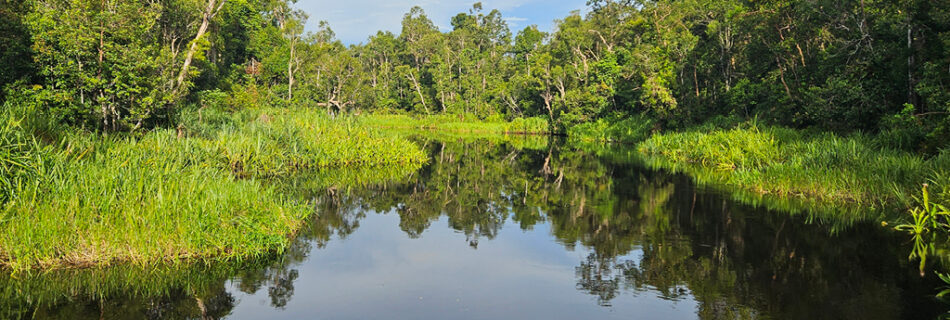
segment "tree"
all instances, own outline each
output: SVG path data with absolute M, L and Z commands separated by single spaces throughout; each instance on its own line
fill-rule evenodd
M 31 42 L 31 36 L 28 28 L 25 24 L 24 18 L 30 9 L 29 2 L 13 0 L 0 0 L 0 47 L 4 48 L 0 54 L 0 90 L 7 85 L 19 80 L 31 77 L 35 72 L 32 59 Z M 0 91 L 0 99 L 2 101 L 4 92 Z
M 174 101 L 174 92 L 166 84 L 172 82 L 174 76 L 169 67 L 175 60 L 174 52 L 150 40 L 157 36 L 163 8 L 160 4 L 104 0 L 69 0 L 37 3 L 27 18 L 28 26 L 34 37 L 33 46 L 35 63 L 40 66 L 39 75 L 45 85 L 39 98 L 55 112 L 75 122 L 97 119 L 102 129 L 113 131 L 123 128 L 138 128 L 155 113 Z

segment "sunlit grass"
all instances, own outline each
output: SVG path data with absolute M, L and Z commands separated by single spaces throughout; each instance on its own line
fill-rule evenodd
M 798 199 L 835 206 L 854 204 L 869 208 L 877 208 L 896 205 L 910 205 L 903 193 L 916 187 L 948 169 L 937 164 L 943 160 L 927 160 L 922 157 L 904 152 L 875 148 L 869 138 L 859 135 L 845 138 L 830 133 L 810 134 L 783 128 L 761 128 L 753 125 L 748 127 L 706 132 L 697 131 L 656 135 L 639 145 L 639 150 L 650 157 L 648 162 L 654 166 L 685 172 L 705 183 L 726 185 L 755 193 Z
M 479 134 L 549 134 L 551 129 L 547 120 L 539 117 L 525 118 L 516 118 L 510 121 L 499 118 L 479 119 L 474 117 L 462 115 L 433 115 L 421 117 L 415 117 L 407 115 L 370 114 L 357 117 L 360 123 L 370 127 L 394 129 L 408 129 L 435 130 Z
M 623 119 L 613 120 L 601 119 L 591 122 L 579 124 L 569 128 L 566 133 L 572 141 L 592 142 L 637 143 L 650 137 L 654 128 L 655 122 L 651 119 L 647 117 L 638 115 Z
M 256 256 L 284 248 L 310 211 L 307 204 L 284 197 L 275 186 L 262 179 L 286 175 L 306 169 L 337 167 L 366 167 L 420 164 L 428 159 L 412 142 L 369 131 L 350 121 L 333 121 L 315 112 L 300 111 L 265 110 L 249 114 L 236 114 L 229 120 L 193 131 L 188 128 L 155 130 L 140 137 L 101 137 L 86 133 L 68 134 L 59 144 L 45 148 L 38 164 L 22 170 L 19 162 L 4 172 L 4 181 L 14 181 L 3 188 L 7 201 L 0 206 L 0 263 L 18 269 L 100 265 L 124 262 L 147 264 L 160 261 L 203 258 L 226 260 Z M 16 144 L 12 159 L 32 159 L 39 151 Z

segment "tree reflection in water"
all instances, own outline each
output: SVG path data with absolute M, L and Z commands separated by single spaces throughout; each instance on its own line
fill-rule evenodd
M 508 148 L 502 143 L 482 142 L 428 143 L 433 162 L 406 182 L 356 190 L 351 194 L 364 210 L 398 213 L 401 227 L 410 237 L 417 237 L 441 216 L 447 217 L 450 227 L 466 234 L 470 243 L 493 238 L 509 217 L 525 231 L 540 223 L 549 223 L 554 237 L 570 250 L 579 244 L 593 252 L 575 268 L 577 289 L 597 297 L 599 304 L 609 307 L 624 291 L 634 295 L 649 292 L 667 300 L 696 299 L 700 304 L 697 316 L 707 319 L 732 318 L 904 318 L 929 317 L 939 312 L 932 301 L 901 292 L 926 292 L 936 284 L 935 279 L 916 276 L 904 258 L 907 249 L 900 237 L 865 219 L 829 220 L 830 215 L 805 215 L 802 210 L 771 211 L 737 203 L 713 192 L 697 188 L 687 178 L 644 169 L 623 147 L 580 150 L 575 146 L 552 143 L 534 150 Z
M 312 204 L 315 212 L 309 224 L 282 254 L 238 263 L 184 266 L 178 269 L 144 270 L 129 268 L 69 272 L 1 279 L 3 317 L 74 318 L 69 315 L 114 318 L 172 318 L 215 319 L 231 314 L 236 300 L 225 288 L 228 281 L 245 294 L 267 291 L 272 308 L 284 308 L 293 299 L 300 266 L 314 250 L 355 233 L 368 213 L 398 214 L 400 229 L 410 238 L 418 238 L 442 217 L 450 228 L 465 235 L 465 245 L 477 251 L 479 242 L 492 241 L 507 223 L 528 231 L 544 223 L 558 242 L 570 251 L 580 246 L 589 253 L 574 269 L 577 290 L 592 295 L 602 307 L 616 304 L 623 295 L 651 294 L 672 301 L 691 299 L 698 301 L 697 317 L 705 319 L 812 318 L 925 318 L 939 313 L 939 306 L 914 294 L 937 288 L 934 278 L 920 278 L 906 258 L 907 247 L 899 236 L 869 222 L 829 220 L 827 215 L 807 216 L 754 208 L 725 199 L 722 195 L 695 187 L 687 178 L 643 168 L 630 148 L 568 145 L 535 137 L 515 137 L 507 139 L 442 142 L 420 139 L 431 156 L 430 164 L 422 167 L 319 172 L 277 182 L 287 193 Z

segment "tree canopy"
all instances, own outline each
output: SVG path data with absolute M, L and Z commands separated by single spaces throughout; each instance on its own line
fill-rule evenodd
M 556 29 L 548 34 L 533 26 L 512 32 L 499 10 L 489 10 L 478 3 L 451 18 L 451 30 L 440 30 L 419 6 L 411 9 L 403 18 L 399 34 L 381 31 L 360 44 L 347 46 L 338 41 L 327 23 L 305 33 L 303 26 L 307 16 L 286 0 L 164 0 L 131 2 L 110 0 L 3 1 L 0 18 L 4 48 L 0 70 L 7 98 L 39 105 L 65 122 L 112 132 L 172 123 L 175 110 L 186 104 L 224 103 L 234 108 L 262 104 L 296 107 L 324 107 L 330 112 L 391 112 L 464 114 L 479 117 L 547 117 L 554 130 L 562 130 L 579 123 L 645 114 L 658 120 L 659 126 L 682 127 L 708 122 L 752 119 L 787 126 L 845 132 L 883 132 L 897 147 L 934 152 L 947 146 L 950 117 L 950 3 L 929 1 L 828 1 L 590 0 L 590 13 L 575 12 L 556 21 Z

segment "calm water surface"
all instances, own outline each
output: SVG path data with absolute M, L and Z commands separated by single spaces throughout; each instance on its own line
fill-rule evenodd
M 289 195 L 314 204 L 314 217 L 285 253 L 244 262 L 151 269 L 133 267 L 0 276 L 0 314 L 5 318 L 69 319 L 216 318 L 245 319 L 722 319 L 930 319 L 949 309 L 932 298 L 940 284 L 929 274 L 922 278 L 916 264 L 907 258 L 911 245 L 906 237 L 871 221 L 834 221 L 806 212 L 761 209 L 731 200 L 731 196 L 695 187 L 688 178 L 646 169 L 626 147 L 585 148 L 534 138 L 516 138 L 506 141 L 418 140 L 431 154 L 431 162 L 423 167 L 355 172 L 325 172 L 280 183 Z

